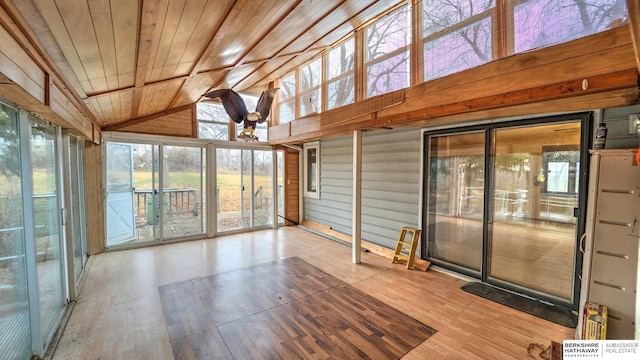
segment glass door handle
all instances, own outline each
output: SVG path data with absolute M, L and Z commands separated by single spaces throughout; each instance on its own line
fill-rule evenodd
M 580 239 L 579 244 L 579 246 L 580 252 L 585 253 L 585 242 L 587 234 L 585 233 L 584 232 Z

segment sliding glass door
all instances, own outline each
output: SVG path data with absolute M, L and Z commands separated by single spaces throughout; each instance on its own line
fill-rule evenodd
M 273 184 L 274 179 L 273 168 L 273 151 L 269 150 L 253 150 L 253 177 L 254 187 L 253 196 L 254 226 L 272 225 L 274 216 L 273 211 L 274 207 Z
M 204 196 L 206 165 L 205 148 L 178 146 L 164 146 L 162 159 L 163 189 L 163 214 L 161 223 L 163 223 L 163 238 L 166 239 L 186 237 L 205 233 L 205 220 L 206 200 Z
M 107 246 L 128 245 L 144 242 L 162 241 L 206 234 L 206 198 L 205 194 L 206 172 L 206 147 L 157 144 L 150 144 L 115 142 L 107 142 L 106 150 L 107 218 Z
M 10 359 L 29 359 L 32 353 L 32 346 L 30 330 L 29 297 L 27 279 L 27 264 L 26 257 L 22 191 L 22 177 L 19 123 L 17 110 L 0 103 L 0 347 L 3 355 Z
M 112 143 L 108 143 L 106 150 L 106 211 L 107 234 L 106 245 L 109 246 L 125 243 L 135 240 L 134 195 L 133 172 L 133 146 L 130 144 Z
M 105 179 L 107 200 L 105 204 L 106 220 L 107 247 L 129 247 L 144 243 L 211 236 L 216 233 L 234 231 L 273 226 L 276 218 L 275 153 L 268 145 L 247 143 L 233 144 L 193 139 L 187 140 L 140 136 L 133 138 L 125 134 L 105 133 L 104 137 L 105 143 Z M 285 186 L 280 184 L 280 190 Z
M 66 187 L 69 191 L 65 192 L 67 213 L 67 234 L 73 266 L 73 282 L 78 282 L 88 259 L 87 248 L 86 218 L 84 176 L 84 140 L 68 133 L 64 136 L 65 144 L 65 179 Z
M 35 226 L 35 235 L 37 274 L 37 281 L 39 292 L 40 333 L 43 345 L 48 343 L 60 321 L 66 302 L 65 282 L 63 262 L 63 252 L 60 215 L 61 202 L 59 197 L 58 172 L 58 164 L 57 129 L 48 123 L 34 117 L 30 117 L 31 134 L 30 139 L 33 199 L 33 219 Z
M 581 139 L 581 121 L 572 121 L 555 124 L 534 125 L 493 130 L 493 160 L 492 183 L 493 203 L 489 228 L 489 247 L 487 277 L 489 281 L 509 283 L 569 301 L 572 297 L 574 274 L 574 260 L 576 256 L 577 221 L 573 210 L 579 208 L 578 199 L 580 179 Z
M 74 283 L 79 277 L 86 260 L 86 237 L 84 231 L 83 185 L 84 178 L 83 153 L 83 141 L 69 134 L 65 134 L 64 142 L 61 130 L 47 121 L 0 101 L 0 359 L 29 359 L 33 355 L 42 358 L 62 319 L 68 299 L 73 297 Z M 60 165 L 63 158 L 65 166 Z
M 482 262 L 483 228 L 484 219 L 485 163 L 485 132 L 481 130 L 454 134 L 447 134 L 432 136 L 429 141 L 429 163 L 430 173 L 428 211 L 428 242 L 429 256 L 479 274 Z
M 159 196 L 160 188 L 159 182 L 160 166 L 160 146 L 148 144 L 126 144 L 132 147 L 132 154 L 131 171 L 133 175 L 132 179 L 133 211 L 135 215 L 135 231 L 134 229 L 135 239 L 131 242 L 148 242 L 160 239 L 160 225 L 161 217 Z M 162 202 L 162 214 L 166 214 L 168 202 Z M 162 219 L 166 219 L 165 215 Z
M 426 230 L 424 255 L 436 264 L 480 279 L 485 282 L 569 307 L 575 307 L 577 299 L 577 272 L 582 261 L 577 252 L 578 235 L 582 233 L 584 217 L 580 217 L 584 204 L 580 203 L 580 191 L 586 187 L 585 164 L 590 114 L 574 115 L 472 127 L 460 130 L 439 131 L 425 134 L 427 194 L 425 217 Z
M 216 179 L 217 187 L 216 191 L 217 223 L 217 232 L 247 229 L 259 226 L 273 225 L 273 183 L 273 150 L 259 150 L 218 148 L 216 157 Z
M 248 173 L 249 169 L 249 163 L 246 156 L 250 156 L 250 151 L 238 149 L 220 148 L 216 150 L 216 181 L 217 185 L 216 192 L 217 226 L 217 232 L 222 232 L 241 229 L 249 227 L 249 219 L 248 214 L 250 197 L 247 195 L 251 190 Z

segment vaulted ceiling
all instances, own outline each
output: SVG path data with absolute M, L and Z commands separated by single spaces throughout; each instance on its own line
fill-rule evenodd
M 87 107 L 100 127 L 110 126 L 183 107 L 201 100 L 204 93 L 216 88 L 226 88 L 258 94 L 271 82 L 309 60 L 368 21 L 398 4 L 397 0 L 152 0 L 14 0 L 5 2 L 19 13 L 18 21 L 29 27 L 69 87 Z

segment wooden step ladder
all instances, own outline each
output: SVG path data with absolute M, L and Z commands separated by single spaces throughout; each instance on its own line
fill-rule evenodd
M 395 249 L 395 253 L 392 259 L 392 263 L 394 263 L 398 260 L 406 260 L 406 268 L 409 269 L 414 266 L 413 265 L 418 244 L 418 241 L 420 237 L 421 230 L 415 228 L 409 227 L 403 227 L 398 238 L 397 244 Z M 407 233 L 412 233 L 411 241 L 405 241 Z

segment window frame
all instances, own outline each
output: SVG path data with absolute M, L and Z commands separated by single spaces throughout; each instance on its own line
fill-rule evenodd
M 313 142 L 305 143 L 303 146 L 304 191 L 304 197 L 319 199 L 320 197 L 320 144 L 318 140 Z M 315 184 L 315 189 L 310 188 L 312 183 Z M 311 152 L 315 152 L 313 157 L 309 156 Z M 314 170 L 313 166 L 315 166 L 315 173 L 311 174 L 310 172 Z
M 224 112 L 226 117 L 226 121 L 216 119 L 212 120 L 200 118 L 198 109 L 196 107 L 196 115 L 198 124 L 197 129 L 198 132 L 197 137 L 201 139 L 214 140 L 224 140 L 229 141 L 232 137 L 232 133 L 234 132 L 235 124 L 229 117 L 225 110 Z M 209 124 L 218 125 L 226 127 L 226 138 L 221 139 L 213 138 L 209 138 L 201 137 L 200 126 L 201 122 L 203 124 Z M 202 104 L 206 104 L 206 106 L 218 106 L 223 108 L 222 104 L 218 104 L 210 101 L 201 101 L 195 106 L 201 106 Z
M 475 68 L 516 54 L 514 41 L 516 25 L 514 20 L 516 7 L 532 0 L 494 0 L 491 7 L 469 16 L 450 26 L 436 29 L 428 35 L 424 35 L 423 2 L 401 1 L 373 19 L 349 32 L 315 56 L 322 57 L 320 95 L 320 103 L 317 113 L 351 105 L 369 98 L 432 81 Z M 491 47 L 475 57 L 479 63 L 448 70 L 429 78 L 425 73 L 425 44 L 448 37 L 466 28 L 485 21 L 491 23 L 482 27 L 488 31 L 481 36 L 482 44 Z M 411 13 L 407 15 L 409 28 L 406 34 L 407 44 L 403 47 L 387 52 L 372 60 L 367 60 L 367 32 L 370 27 L 401 9 L 406 9 Z M 386 90 L 369 94 L 369 72 L 372 67 L 399 56 L 404 50 L 407 54 L 406 65 L 406 86 L 392 90 L 392 86 L 385 86 Z M 283 124 L 301 118 L 300 81 L 300 72 L 305 63 L 276 80 L 282 89 L 282 80 L 292 76 L 295 82 L 292 97 L 283 98 L 281 90 L 278 99 L 278 106 L 274 111 L 277 115 L 273 124 Z M 330 77 L 328 56 L 329 52 L 343 45 L 347 41 L 354 41 L 354 62 L 353 71 Z M 330 106 L 329 86 L 353 75 L 353 101 L 345 104 Z M 281 108 L 286 101 L 292 108 L 292 118 L 281 121 Z M 629 21 L 625 19 L 610 25 L 607 29 L 623 26 Z M 583 36 L 590 36 L 606 30 L 604 29 Z M 543 47 L 560 44 L 552 43 Z M 305 116 L 314 114 L 309 112 Z
M 626 18 L 607 19 L 608 26 L 601 28 L 594 27 L 589 31 L 584 31 L 588 28 L 582 28 L 583 33 L 568 33 L 566 38 L 546 41 L 544 41 L 537 46 L 526 47 L 520 49 L 516 49 L 517 42 L 516 38 L 519 34 L 517 26 L 521 24 L 516 21 L 516 14 L 520 6 L 526 6 L 526 3 L 535 2 L 532 6 L 535 7 L 544 0 L 517 0 L 509 2 L 512 20 L 511 23 L 512 39 L 514 49 L 513 50 L 514 53 L 523 53 L 565 43 L 588 36 L 591 36 L 629 23 L 629 18 L 628 14 L 629 10 L 624 1 L 622 2 L 626 12 Z M 585 16 L 588 18 L 591 14 L 586 10 L 587 14 L 582 14 L 579 8 L 574 16 L 579 17 Z M 530 34 L 534 33 L 531 28 L 526 28 L 524 33 Z M 548 30 L 544 25 L 540 26 L 544 29 L 538 36 L 546 34 L 545 29 Z M 565 29 L 566 25 L 561 22 L 556 22 Z M 604 6 L 606 5 L 596 2 L 595 6 Z M 553 5 L 559 4 L 564 5 L 556 0 Z M 574 1 L 571 6 L 578 6 Z M 554 19 L 549 19 L 552 24 Z M 564 18 L 570 18 L 565 14 Z M 498 1 L 507 1 L 505 0 L 495 0 Z M 589 24 L 592 26 L 596 24 Z M 604 18 L 599 19 L 603 20 Z
M 322 90 L 324 82 L 323 79 L 323 60 L 322 56 L 318 56 L 296 69 L 297 73 L 297 78 L 296 89 L 297 95 L 296 97 L 297 101 L 296 105 L 297 111 L 300 117 L 304 117 L 322 112 L 323 99 Z M 318 61 L 320 62 L 318 67 L 320 72 L 317 77 L 318 79 L 318 84 L 307 87 L 303 90 L 301 84 L 303 69 L 308 69 L 311 74 L 311 65 Z M 303 114 L 303 100 L 308 99 L 308 96 L 313 94 L 317 92 L 319 99 L 315 111 L 307 112 Z
M 326 53 L 323 66 L 325 73 L 323 86 L 326 90 L 326 95 L 323 104 L 325 109 L 330 110 L 349 105 L 355 103 L 356 99 L 356 78 L 357 56 L 357 43 L 355 34 L 351 34 L 351 35 L 335 44 Z M 344 46 L 344 45 L 351 41 L 353 45 L 353 65 L 351 70 L 339 73 L 332 77 L 330 75 L 329 67 L 330 65 L 329 56 L 331 52 Z M 352 93 L 352 101 L 340 105 L 330 106 L 330 101 L 332 94 L 330 91 L 330 86 L 335 83 L 338 83 L 348 78 L 349 76 L 353 76 L 353 84 L 350 90 Z
M 412 38 L 414 23 L 412 14 L 414 10 L 409 2 L 407 2 L 399 6 L 393 8 L 375 21 L 368 25 L 363 29 L 362 44 L 360 44 L 364 53 L 362 57 L 363 81 L 364 89 L 361 91 L 365 99 L 388 93 L 402 89 L 407 88 L 411 86 L 411 77 L 412 69 L 411 48 L 414 41 Z M 390 16 L 393 16 L 394 12 L 403 10 L 404 7 L 409 12 L 408 17 L 408 26 L 407 33 L 408 39 L 407 43 L 403 46 L 372 59 L 367 59 L 366 49 L 368 48 L 368 39 L 367 32 L 371 27 Z M 382 92 L 373 95 L 369 93 L 369 69 L 374 66 L 396 57 L 406 52 L 406 61 L 407 65 L 406 76 L 406 81 L 403 87 Z M 356 42 L 356 47 L 359 45 Z
M 298 67 L 292 71 L 286 74 L 279 79 L 278 80 L 278 84 L 280 89 L 277 95 L 277 124 L 285 124 L 295 120 L 299 117 L 298 92 L 298 86 L 299 88 L 298 79 Z M 287 103 L 293 102 L 293 118 L 291 119 L 282 120 L 282 114 L 281 107 Z M 284 97 L 284 92 L 282 91 L 283 85 L 283 81 L 291 76 L 293 79 L 293 86 L 292 93 L 289 97 Z
M 493 7 L 476 14 L 470 16 L 446 28 L 434 32 L 424 36 L 424 12 L 421 6 L 419 9 L 418 20 L 416 26 L 417 28 L 415 32 L 419 36 L 418 45 L 418 51 L 420 60 L 417 66 L 420 75 L 419 82 L 426 82 L 447 76 L 479 66 L 483 64 L 471 66 L 462 70 L 455 70 L 452 72 L 434 77 L 429 77 L 425 69 L 425 48 L 426 44 L 446 37 L 455 33 L 467 27 L 488 19 L 490 23 L 489 27 L 491 50 L 489 54 L 490 58 L 489 62 L 496 60 L 499 53 L 506 51 L 500 48 L 503 41 L 497 41 L 502 35 L 498 29 L 504 29 L 508 31 L 509 27 L 502 25 L 507 20 L 502 18 L 502 12 L 498 15 L 498 6 L 502 6 L 501 0 L 495 0 Z

